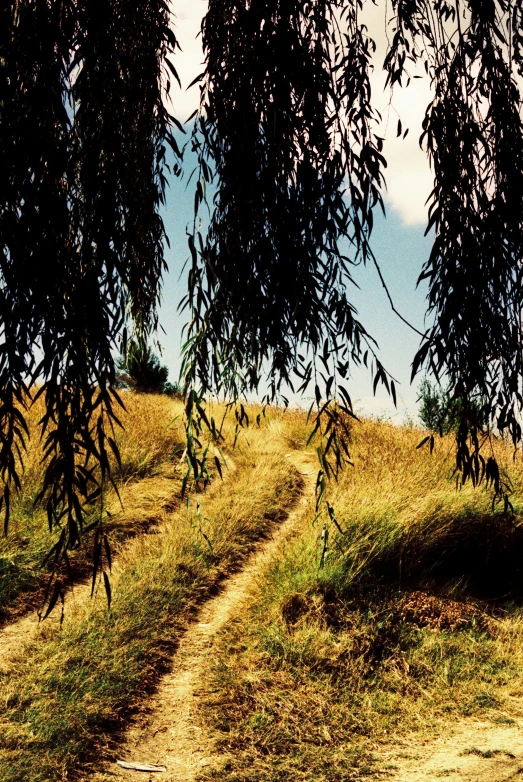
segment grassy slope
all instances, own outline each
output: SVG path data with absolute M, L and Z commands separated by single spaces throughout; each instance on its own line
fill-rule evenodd
M 522 530 L 520 513 L 511 521 L 492 513 L 489 493 L 465 488 L 457 492 L 451 479 L 453 447 L 451 440 L 440 441 L 433 456 L 414 448 L 422 436 L 419 431 L 399 430 L 386 424 L 365 422 L 354 427 L 354 470 L 347 471 L 334 491 L 332 500 L 342 533 L 328 523 L 329 545 L 324 569 L 319 567 L 323 528 L 320 520 L 311 528 L 312 506 L 304 520 L 302 536 L 268 572 L 247 614 L 226 629 L 216 649 L 216 662 L 211 675 L 206 719 L 217 740 L 216 752 L 223 755 L 221 768 L 203 776 L 245 782 L 297 779 L 313 782 L 358 779 L 373 771 L 371 747 L 412 730 L 432 733 L 460 715 L 486 715 L 495 721 L 509 720 L 503 710 L 508 693 L 521 690 L 523 663 L 523 614 L 506 593 L 521 597 Z M 498 444 L 499 455 L 511 472 L 518 499 L 523 497 L 521 469 Z M 404 596 L 421 593 L 424 614 L 407 616 Z M 304 442 L 295 426 L 292 440 Z
M 517 606 L 501 596 L 518 583 L 523 551 L 519 528 L 491 511 L 489 494 L 467 488 L 457 493 L 451 480 L 452 441 L 441 441 L 433 457 L 415 448 L 421 433 L 366 421 L 354 427 L 354 468 L 345 473 L 331 498 L 342 533 L 325 518 L 311 526 L 312 506 L 304 513 L 301 535 L 268 571 L 247 615 L 230 624 L 218 641 L 205 717 L 217 738 L 217 751 L 226 758 L 217 778 L 233 781 L 300 779 L 318 782 L 357 779 L 373 768 L 369 747 L 410 730 L 434 731 L 455 715 L 488 713 L 495 720 L 507 719 L 502 710 L 506 693 L 521 687 L 523 656 L 523 619 Z M 242 434 L 224 485 L 217 479 L 209 492 L 193 496 L 189 509 L 159 516 L 161 534 L 136 536 L 120 554 L 118 573 L 113 577 L 114 604 L 108 617 L 102 594 L 69 616 L 61 633 L 47 624 L 39 641 L 22 650 L 15 672 L 0 679 L 1 700 L 5 704 L 0 741 L 0 782 L 56 780 L 92 752 L 110 751 L 113 734 L 148 687 L 153 687 L 175 647 L 177 636 L 194 607 L 241 558 L 296 495 L 296 479 L 283 457 L 290 447 L 306 447 L 305 416 L 272 411 L 269 421 Z M 143 463 L 148 433 L 159 448 L 152 471 L 132 468 L 126 485 L 127 513 L 112 523 L 130 530 L 133 518 L 147 518 L 159 497 L 172 496 L 173 481 L 163 469 L 165 426 L 159 433 L 153 403 L 148 421 L 142 411 L 136 418 L 137 435 L 127 450 L 131 464 Z M 406 616 L 403 596 L 421 591 L 462 612 L 462 629 L 455 630 L 444 613 L 428 628 Z M 502 452 L 519 498 L 523 497 L 521 470 Z M 329 536 L 324 568 L 318 568 L 324 537 L 324 521 Z
M 128 410 L 120 415 L 126 430 L 118 430 L 116 437 L 121 453 L 122 467 L 114 466 L 114 476 L 123 500 L 124 507 L 108 496 L 108 509 L 113 513 L 106 520 L 113 547 L 117 547 L 138 525 L 153 522 L 162 503 L 168 502 L 179 489 L 172 482 L 173 471 L 164 468 L 180 439 L 181 431 L 174 420 L 182 411 L 182 405 L 165 397 L 144 395 L 138 396 L 122 393 Z M 29 608 L 40 605 L 48 571 L 40 565 L 56 538 L 56 532 L 49 533 L 45 510 L 33 506 L 39 492 L 42 472 L 42 456 L 38 425 L 43 409 L 41 401 L 29 412 L 28 421 L 31 437 L 25 463 L 22 490 L 14 499 L 8 537 L 0 538 L 0 624 L 6 623 Z M 86 574 L 92 548 L 87 542 L 71 556 L 73 565 L 79 575 Z M 136 491 L 136 482 L 140 482 L 140 488 Z M 161 480 L 158 472 L 164 473 Z M 98 507 L 92 513 L 99 513 Z
M 1 699 L 5 705 L 0 740 L 0 778 L 1 782 L 56 780 L 95 753 L 103 752 L 128 711 L 135 706 L 160 675 L 176 645 L 176 639 L 191 608 L 212 588 L 224 573 L 235 568 L 252 545 L 292 503 L 297 490 L 297 477 L 283 458 L 287 444 L 282 435 L 281 415 L 276 412 L 271 421 L 248 433 L 233 454 L 235 470 L 227 474 L 225 483 L 216 482 L 210 492 L 194 496 L 188 509 L 171 512 L 160 528 L 160 534 L 136 537 L 120 555 L 118 572 L 113 580 L 113 605 L 109 616 L 102 595 L 67 617 L 61 632 L 49 624 L 36 642 L 21 650 L 15 669 L 0 681 Z

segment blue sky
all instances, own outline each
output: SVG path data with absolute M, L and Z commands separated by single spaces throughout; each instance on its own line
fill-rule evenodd
M 422 79 L 413 81 L 408 90 L 397 90 L 392 97 L 384 88 L 384 75 L 381 67 L 385 44 L 383 9 L 367 2 L 369 31 L 377 44 L 376 65 L 371 79 L 374 102 L 383 119 L 376 131 L 386 138 L 384 153 L 388 163 L 387 175 L 386 220 L 376 213 L 372 245 L 397 309 L 419 329 L 423 330 L 427 290 L 425 286 L 416 288 L 416 282 L 424 262 L 429 255 L 431 243 L 424 235 L 426 220 L 425 200 L 430 192 L 432 179 L 426 157 L 418 143 L 424 111 L 430 99 L 430 86 Z M 373 397 L 370 373 L 365 369 L 354 371 L 349 388 L 356 409 L 365 414 L 390 415 L 398 421 L 415 413 L 418 381 L 410 385 L 410 366 L 420 339 L 392 311 L 375 269 L 370 266 L 355 268 L 354 277 L 360 288 L 353 287 L 349 295 L 359 312 L 361 321 L 378 342 L 381 360 L 398 382 L 398 411 L 394 410 L 391 400 L 382 389 Z M 176 379 L 180 365 L 181 334 L 184 318 L 178 311 L 178 305 L 185 293 L 185 277 L 181 270 L 187 257 L 186 226 L 191 222 L 193 207 L 192 183 L 185 187 L 191 168 L 188 164 L 185 179 L 172 181 L 168 192 L 164 218 L 171 246 L 166 252 L 169 271 L 164 280 L 160 322 L 165 332 L 158 335 L 163 351 L 162 360 L 169 366 L 171 380 Z M 176 16 L 175 28 L 183 50 L 176 55 L 176 66 L 184 88 L 172 94 L 172 110 L 180 120 L 186 119 L 198 104 L 198 88 L 184 89 L 202 70 L 203 57 L 198 32 L 206 5 L 205 0 L 177 0 L 172 6 Z M 397 119 L 400 115 L 404 129 L 410 130 L 406 140 L 396 138 Z
M 373 397 L 370 373 L 364 369 L 354 371 L 350 385 L 352 398 L 356 407 L 367 414 L 391 414 L 402 419 L 416 410 L 417 380 L 412 387 L 410 381 L 410 365 L 420 338 L 393 313 L 373 265 L 354 267 L 354 279 L 359 287 L 351 286 L 349 296 L 366 328 L 379 344 L 381 359 L 389 371 L 398 381 L 398 412 L 394 411 L 391 401 L 384 391 L 379 390 L 377 396 Z M 415 327 L 422 331 L 426 306 L 426 286 L 416 288 L 416 284 L 421 268 L 429 253 L 431 244 L 423 235 L 423 226 L 405 226 L 400 216 L 391 208 L 386 219 L 377 216 L 372 245 L 396 307 Z M 186 278 L 183 267 L 188 255 L 186 229 L 192 220 L 193 204 L 192 182 L 186 190 L 186 180 L 170 182 L 164 219 L 171 246 L 165 250 L 169 271 L 164 280 L 160 322 L 165 332 L 159 332 L 159 340 L 163 348 L 163 361 L 170 367 L 171 379 L 176 379 L 180 365 L 180 347 L 185 316 L 178 312 L 178 306 L 186 291 Z

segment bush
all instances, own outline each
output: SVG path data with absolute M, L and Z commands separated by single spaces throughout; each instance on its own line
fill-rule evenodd
M 161 365 L 158 358 L 147 345 L 139 343 L 133 340 L 129 342 L 126 355 L 117 360 L 118 382 L 121 387 L 126 387 L 138 393 L 166 393 L 170 396 L 176 396 L 180 393 L 178 387 L 167 380 L 169 371 L 167 366 Z
M 420 402 L 419 416 L 423 425 L 432 431 L 438 432 L 442 435 L 457 431 L 461 420 L 465 418 L 480 428 L 485 424 L 482 403 L 477 400 L 469 401 L 468 406 L 463 398 L 452 396 L 448 389 L 444 389 L 425 378 L 418 389 L 418 402 Z

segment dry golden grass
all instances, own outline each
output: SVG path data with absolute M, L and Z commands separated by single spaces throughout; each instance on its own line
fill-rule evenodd
M 122 466 L 114 465 L 114 477 L 122 499 L 121 504 L 110 490 L 106 494 L 106 506 L 111 516 L 107 516 L 106 524 L 115 551 L 127 536 L 158 521 L 162 506 L 171 502 L 179 492 L 180 482 L 171 456 L 184 435 L 179 423 L 183 407 L 181 403 L 164 396 L 122 394 L 122 396 L 127 409 L 119 415 L 125 428 L 117 431 L 116 438 L 120 449 Z M 21 492 L 14 498 L 9 534 L 0 540 L 0 618 L 3 623 L 40 604 L 48 571 L 40 565 L 56 538 L 58 531 L 49 532 L 46 513 L 34 503 L 41 488 L 43 470 L 39 423 L 43 410 L 43 403 L 40 399 L 27 414 L 30 438 L 25 458 Z M 72 555 L 73 566 L 80 578 L 88 572 L 92 543 L 87 539 L 82 547 Z M 100 513 L 99 506 L 92 513 Z
M 324 512 L 316 520 L 313 502 L 304 512 L 299 534 L 265 574 L 244 614 L 231 623 L 217 640 L 204 716 L 223 762 L 213 777 L 234 782 L 293 780 L 341 782 L 373 774 L 373 749 L 411 731 L 434 734 L 458 718 L 487 714 L 494 720 L 507 719 L 507 694 L 522 689 L 523 652 L 522 575 L 523 550 L 520 504 L 513 519 L 491 510 L 491 493 L 466 486 L 458 492 L 452 479 L 453 442 L 448 438 L 437 442 L 435 454 L 415 449 L 424 432 L 366 420 L 353 426 L 353 464 L 329 490 L 336 523 Z M 298 489 L 297 477 L 284 457 L 290 449 L 306 447 L 307 429 L 303 412 L 270 410 L 259 427 L 251 424 L 259 410 L 250 409 L 251 427 L 241 430 L 233 451 L 237 423 L 232 416 L 225 421 L 224 482 L 216 474 L 208 492 L 193 492 L 187 506 L 170 502 L 181 481 L 168 458 L 181 433 L 164 427 L 172 415 L 171 401 L 141 398 L 129 410 L 125 436 L 120 445 L 128 465 L 119 478 L 126 511 L 111 506 L 113 530 L 141 531 L 121 549 L 113 582 L 113 607 L 108 616 L 103 594 L 67 616 L 62 633 L 45 624 L 38 641 L 20 650 L 17 671 L 0 679 L 0 696 L 6 705 L 0 741 L 0 782 L 73 778 L 80 764 L 79 780 L 89 776 L 86 754 L 109 751 L 130 710 L 138 708 L 143 693 L 154 687 L 175 648 L 178 635 L 201 602 L 224 576 L 240 566 L 250 548 L 292 504 Z M 522 468 L 501 441 L 493 444 L 512 479 L 518 504 L 523 496 Z
M 452 479 L 453 444 L 450 438 L 438 442 L 434 455 L 416 448 L 424 433 L 367 420 L 353 427 L 353 469 L 346 471 L 330 496 L 342 534 L 325 515 L 312 528 L 313 507 L 305 514 L 301 538 L 268 571 L 246 614 L 226 629 L 217 648 L 205 718 L 216 739 L 216 754 L 224 756 L 219 772 L 210 771 L 203 777 L 242 781 L 306 780 L 313 782 L 359 779 L 373 773 L 372 748 L 413 730 L 433 734 L 458 717 L 483 714 L 502 720 L 509 693 L 520 688 L 523 665 L 523 613 L 504 593 L 510 589 L 520 602 L 523 544 L 520 514 L 510 521 L 491 511 L 491 493 L 466 487 L 457 492 Z M 521 466 L 502 442 L 495 445 L 521 498 Z M 428 596 L 421 615 L 406 622 L 405 597 L 414 591 Z M 324 567 L 319 567 L 327 531 L 329 537 Z M 303 441 L 294 425 L 292 441 Z M 431 622 L 422 618 L 432 612 Z
M 192 494 L 189 505 L 164 513 L 155 535 L 136 536 L 120 554 L 117 571 L 113 579 L 113 603 L 109 614 L 102 594 L 67 616 L 61 633 L 51 624 L 44 625 L 39 637 L 21 650 L 12 674 L 0 678 L 0 697 L 5 705 L 0 740 L 0 781 L 9 782 L 61 779 L 67 773 L 71 779 L 80 761 L 84 764 L 111 748 L 114 736 L 129 711 L 141 705 L 144 694 L 155 685 L 176 645 L 177 637 L 196 606 L 227 573 L 237 568 L 253 545 L 292 504 L 300 481 L 284 458 L 287 448 L 282 414 L 276 410 L 270 418 L 242 433 L 232 454 L 224 454 L 230 468 L 224 471 L 224 482 L 217 478 L 209 491 Z M 236 424 L 227 420 L 226 427 L 232 436 Z

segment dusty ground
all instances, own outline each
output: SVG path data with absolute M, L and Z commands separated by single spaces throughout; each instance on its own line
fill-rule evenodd
M 507 782 L 511 780 L 523 780 L 523 692 L 512 695 L 505 717 L 495 717 L 504 721 L 499 723 L 467 719 L 455 726 L 452 735 L 430 742 L 420 743 L 419 737 L 404 741 L 398 746 L 376 753 L 379 759 L 377 765 L 377 777 L 392 782 L 432 782 L 438 780 L 447 780 L 451 782 Z
M 269 562 L 277 557 L 279 549 L 291 538 L 305 506 L 314 490 L 317 469 L 314 457 L 299 453 L 289 455 L 293 463 L 304 478 L 304 489 L 299 502 L 286 519 L 274 531 L 273 536 L 255 551 L 242 570 L 227 580 L 221 593 L 203 605 L 196 619 L 181 639 L 171 672 L 165 677 L 150 704 L 147 714 L 138 715 L 129 727 L 125 739 L 112 763 L 102 771 L 83 777 L 93 782 L 109 782 L 113 780 L 148 779 L 145 773 L 120 768 L 116 763 L 117 759 L 134 763 L 154 764 L 166 767 L 166 773 L 151 774 L 151 778 L 165 782 L 191 782 L 204 767 L 212 765 L 219 768 L 221 759 L 213 756 L 212 741 L 199 724 L 198 713 L 199 700 L 206 685 L 206 669 L 213 652 L 213 641 L 228 619 L 238 614 L 251 589 Z

